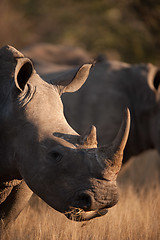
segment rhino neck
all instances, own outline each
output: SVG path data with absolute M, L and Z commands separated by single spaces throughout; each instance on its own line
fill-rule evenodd
M 0 129 L 0 185 L 2 182 L 9 181 L 16 179 L 22 179 L 16 166 L 16 155 L 14 149 L 14 138 L 11 131 L 7 133 L 7 126 L 2 124 L 2 126 Z

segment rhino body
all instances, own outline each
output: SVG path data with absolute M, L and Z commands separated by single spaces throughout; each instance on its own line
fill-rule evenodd
M 155 148 L 160 152 L 160 126 L 159 122 L 160 116 L 160 90 L 159 86 L 160 78 L 160 70 L 155 66 L 151 64 L 142 64 L 132 65 L 125 63 L 114 61 L 106 61 L 97 63 L 90 73 L 88 80 L 81 90 L 71 96 L 71 99 L 66 93 L 63 97 L 63 100 L 65 108 L 65 115 L 69 121 L 72 127 L 77 129 L 81 133 L 86 127 L 86 126 L 92 122 L 98 129 L 98 140 L 99 144 L 109 143 L 115 136 L 125 107 L 129 107 L 131 114 L 131 128 L 128 141 L 125 150 L 123 163 L 125 163 L 129 158 L 138 154 L 148 149 Z
M 71 95 L 65 94 L 62 97 L 64 105 L 64 113 L 71 126 L 81 133 L 85 130 L 88 125 L 93 124 L 98 128 L 98 143 L 101 145 L 108 143 L 109 144 L 114 138 L 119 127 L 124 109 L 124 108 L 129 107 L 131 114 L 131 128 L 128 141 L 124 153 L 123 163 L 127 162 L 130 157 L 135 156 L 145 151 L 153 148 L 158 150 L 160 153 L 160 126 L 159 122 L 160 108 L 160 90 L 159 86 L 160 78 L 160 70 L 158 67 L 151 64 L 128 64 L 123 62 L 106 60 L 104 55 L 99 55 L 97 58 L 97 63 L 91 71 L 87 82 L 82 86 L 81 90 Z M 72 67 L 67 61 L 57 64 L 54 51 L 50 55 L 50 70 L 45 66 L 44 61 L 39 62 L 37 55 L 34 59 L 33 52 L 35 53 L 36 48 L 32 48 L 26 53 L 35 60 L 36 65 L 44 79 L 54 79 L 56 75 L 60 75 Z M 43 58 L 47 59 L 46 45 L 40 45 L 43 50 Z M 61 47 L 61 57 L 67 54 L 67 49 Z M 84 57 L 88 54 L 88 59 L 92 57 L 87 53 L 85 53 Z M 49 47 L 55 49 L 55 45 Z M 85 60 L 83 57 L 81 61 Z
M 123 153 L 129 133 L 130 119 L 129 110 L 126 110 L 117 135 L 113 141 L 107 146 L 97 147 L 96 127 L 92 126 L 82 135 L 73 130 L 66 120 L 63 113 L 63 105 L 60 97 L 63 93 L 77 91 L 87 79 L 92 64 L 86 64 L 54 78 L 54 81 L 44 81 L 36 72 L 31 61 L 18 51 L 10 46 L 6 46 L 0 49 L 0 158 L 0 227 L 5 226 L 10 222 L 15 219 L 25 206 L 30 198 L 33 192 L 41 198 L 53 208 L 60 212 L 65 214 L 68 218 L 79 221 L 86 220 L 101 216 L 107 213 L 108 209 L 116 204 L 118 200 L 118 191 L 116 183 L 116 179 L 122 163 Z

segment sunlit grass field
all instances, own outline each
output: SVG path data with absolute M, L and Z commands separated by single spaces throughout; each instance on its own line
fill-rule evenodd
M 1 238 L 3 240 L 81 240 L 156 240 L 160 239 L 160 162 L 160 158 L 155 151 L 151 151 L 131 160 L 128 166 L 123 169 L 119 177 L 118 181 L 120 192 L 120 199 L 117 205 L 110 209 L 107 215 L 87 222 L 78 223 L 68 220 L 66 217 L 50 208 L 40 200 L 29 206 L 23 211 L 12 226 L 4 232 Z

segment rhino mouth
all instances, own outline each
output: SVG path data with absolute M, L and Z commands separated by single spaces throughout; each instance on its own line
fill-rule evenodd
M 65 213 L 65 215 L 68 219 L 76 221 L 85 221 L 90 220 L 94 218 L 103 216 L 104 215 L 108 212 L 108 209 L 106 208 L 96 210 L 92 211 L 85 211 L 82 209 L 78 208 L 74 208 L 69 211 Z

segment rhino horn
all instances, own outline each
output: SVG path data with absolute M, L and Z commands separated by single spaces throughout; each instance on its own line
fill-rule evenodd
M 79 143 L 80 145 L 79 146 L 83 148 L 96 148 L 97 146 L 97 140 L 96 127 L 92 125 L 91 125 L 84 134 L 80 136 Z
M 108 180 L 116 179 L 118 173 L 121 167 L 122 163 L 124 149 L 126 145 L 129 133 L 130 125 L 130 112 L 128 108 L 125 111 L 124 116 L 122 121 L 121 126 L 117 135 L 110 146 L 111 147 L 105 146 L 104 146 L 97 148 L 97 159 L 101 165 L 102 166 L 104 167 L 103 174 L 104 178 Z

